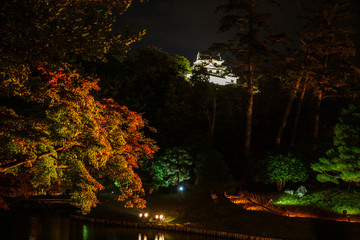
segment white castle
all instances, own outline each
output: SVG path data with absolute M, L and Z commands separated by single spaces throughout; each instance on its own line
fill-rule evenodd
M 227 69 L 227 67 L 223 65 L 224 61 L 223 59 L 222 61 L 220 54 L 219 54 L 215 57 L 209 55 L 201 54 L 198 52 L 196 60 L 193 64 L 193 69 L 199 71 L 200 67 L 204 67 L 207 71 L 209 76 L 209 82 L 214 83 L 219 85 L 236 84 L 237 82 L 238 77 L 237 77 Z

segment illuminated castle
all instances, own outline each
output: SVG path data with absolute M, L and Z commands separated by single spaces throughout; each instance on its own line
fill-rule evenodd
M 209 82 L 221 85 L 232 84 L 236 84 L 237 82 L 238 77 L 237 77 L 228 70 L 227 71 L 227 67 L 223 65 L 224 61 L 223 59 L 222 61 L 220 54 L 219 54 L 215 57 L 213 57 L 209 55 L 201 54 L 198 52 L 196 60 L 193 64 L 193 68 L 194 70 L 198 70 L 202 67 L 206 69 L 208 73 L 209 77 Z

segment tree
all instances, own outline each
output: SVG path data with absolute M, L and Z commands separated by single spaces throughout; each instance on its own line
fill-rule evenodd
M 103 0 L 95 1 L 86 0 L 72 1 L 65 0 L 53 1 L 32 0 L 18 1 L 5 0 L 0 7 L 0 116 L 1 120 L 0 129 L 1 142 L 0 177 L 6 177 L 10 174 L 25 181 L 24 175 L 30 179 L 32 186 L 48 188 L 63 182 L 74 188 L 73 204 L 81 208 L 83 213 L 87 213 L 97 202 L 95 192 L 104 188 L 98 181 L 106 176 L 121 183 L 119 200 L 129 199 L 128 205 L 136 204 L 143 207 L 144 202 L 140 197 L 142 191 L 141 182 L 134 170 L 138 165 L 139 158 L 150 157 L 156 148 L 153 141 L 145 137 L 141 130 L 147 123 L 141 116 L 116 103 L 112 99 L 95 100 L 91 92 L 98 90 L 97 79 L 84 73 L 80 61 L 104 61 L 106 53 L 111 51 L 125 52 L 131 43 L 141 38 L 144 32 L 137 33 L 129 30 L 123 33 L 111 28 L 117 18 L 124 13 L 132 1 L 114 0 L 108 1 Z
M 100 76 L 101 80 L 99 84 L 105 94 L 102 96 L 109 96 L 113 98 L 118 102 L 127 106 L 135 111 L 143 113 L 144 118 L 148 120 L 150 125 L 157 129 L 158 133 L 155 137 L 160 145 L 166 148 L 182 143 L 183 135 L 188 131 L 184 130 L 185 125 L 194 120 L 188 117 L 188 109 L 191 104 L 188 99 L 188 96 L 191 92 L 191 86 L 185 77 L 190 71 L 190 64 L 188 60 L 181 56 L 167 53 L 155 47 L 142 47 L 127 56 L 120 59 L 115 55 L 109 57 L 109 61 L 105 63 L 97 63 L 92 66 L 95 73 Z
M 152 190 L 157 190 L 161 187 L 177 186 L 181 183 L 185 181 L 190 179 L 192 164 L 193 166 L 193 161 L 192 157 L 190 153 L 187 149 L 179 147 L 173 147 L 167 149 L 161 153 L 157 154 L 154 160 L 150 161 L 146 161 L 142 166 L 141 170 L 140 175 L 143 180 L 145 185 L 147 185 L 149 189 L 149 194 Z
M 282 138 L 291 110 L 294 101 L 300 89 L 302 90 L 301 92 L 294 124 L 293 128 L 292 135 L 291 145 L 293 146 L 295 139 L 298 122 L 302 103 L 306 88 L 307 82 L 308 82 L 309 74 L 305 69 L 304 65 L 307 63 L 305 55 L 301 50 L 297 52 L 296 60 L 301 63 L 293 63 L 287 66 L 286 75 L 284 76 L 286 88 L 290 91 L 289 100 L 285 111 L 276 137 L 275 142 L 278 146 L 281 142 Z
M 202 65 L 198 68 L 193 70 L 193 73 L 190 80 L 193 84 L 193 89 L 197 99 L 201 106 L 200 107 L 201 111 L 206 118 L 209 126 L 209 130 L 212 137 L 214 137 L 215 127 L 216 116 L 217 104 L 217 91 L 220 87 L 216 84 L 209 82 L 209 75 L 206 69 Z
M 51 0 L 47 1 L 37 0 L 32 0 L 16 1 L 4 0 L 0 7 L 1 12 L 0 17 L 1 40 L 0 51 L 1 55 L 0 64 L 2 68 L 7 65 L 14 66 L 12 65 L 31 64 L 36 66 L 40 62 L 45 62 L 57 64 L 63 62 L 74 62 L 77 56 L 87 60 L 105 60 L 105 54 L 111 49 L 124 51 L 128 49 L 130 44 L 142 36 L 144 32 L 137 33 L 130 31 L 122 33 L 117 30 L 112 29 L 117 17 L 123 15 L 130 5 L 132 1 L 117 0 L 100 0 L 96 1 L 88 0 Z
M 288 181 L 294 182 L 305 181 L 307 177 L 307 173 L 305 168 L 302 162 L 298 159 L 290 154 L 285 155 L 281 154 L 271 155 L 266 158 L 266 163 L 267 181 L 271 182 L 271 183 L 275 182 L 279 191 L 283 189 L 285 185 Z
M 309 78 L 309 83 L 316 97 L 314 129 L 314 139 L 318 138 L 319 134 L 320 117 L 319 113 L 322 100 L 326 97 L 333 97 L 343 95 L 351 75 L 354 71 L 354 68 L 350 62 L 350 57 L 355 56 L 355 51 L 353 42 L 350 37 L 355 31 L 349 23 L 352 17 L 349 1 L 345 0 L 333 0 L 331 1 L 315 1 L 311 10 L 307 10 L 308 16 L 301 17 L 305 24 L 306 33 L 299 35 L 303 50 L 307 55 L 309 63 L 306 70 L 310 73 Z
M 227 43 L 219 44 L 215 44 L 213 48 L 229 53 L 234 57 L 230 64 L 236 75 L 240 77 L 239 84 L 245 83 L 248 95 L 247 103 L 246 118 L 245 145 L 245 155 L 251 165 L 250 153 L 252 124 L 253 106 L 254 80 L 260 75 L 259 72 L 262 67 L 264 67 L 265 61 L 270 56 L 274 56 L 272 46 L 282 39 L 283 35 L 272 35 L 269 30 L 267 23 L 271 15 L 258 12 L 260 2 L 274 3 L 274 1 L 240 0 L 230 1 L 226 4 L 218 7 L 217 11 L 222 11 L 226 14 L 221 18 L 219 32 L 223 32 L 231 30 L 236 30 L 235 34 Z
M 89 92 L 100 89 L 97 85 L 98 79 L 84 78 L 75 71 L 64 69 L 54 72 L 49 72 L 45 66 L 39 66 L 38 82 L 43 90 L 39 93 L 37 111 L 41 110 L 43 115 L 41 119 L 36 118 L 36 113 L 27 117 L 18 116 L 14 110 L 5 107 L 1 107 L 1 150 L 0 173 L 5 174 L 12 174 L 20 177 L 22 172 L 29 174 L 32 186 L 36 188 L 40 187 L 47 188 L 58 183 L 62 183 L 73 189 L 72 201 L 74 205 L 80 208 L 83 213 L 88 213 L 97 203 L 96 191 L 105 189 L 99 181 L 105 177 L 120 183 L 118 200 L 125 201 L 127 206 L 131 206 L 135 203 L 139 207 L 143 207 L 145 202 L 141 199 L 142 189 L 141 180 L 135 172 L 141 158 L 151 157 L 156 149 L 154 141 L 144 136 L 142 130 L 146 125 L 146 121 L 139 115 L 118 104 L 111 99 L 104 99 L 97 101 Z
M 326 157 L 320 158 L 318 163 L 315 163 L 311 166 L 314 171 L 318 172 L 317 180 L 321 182 L 333 182 L 338 184 L 340 181 L 358 183 L 360 182 L 360 109 L 359 104 L 353 105 L 353 104 L 345 108 L 341 113 L 341 117 L 339 117 L 339 121 L 336 125 L 334 130 L 333 147 L 326 152 Z
M 209 145 L 205 144 L 205 146 L 197 146 L 197 158 L 195 170 L 197 175 L 198 180 L 197 187 L 202 190 L 205 190 L 209 192 L 216 192 L 220 191 L 225 192 L 232 189 L 233 185 L 234 185 L 232 175 L 231 177 L 230 171 L 221 154 L 214 146 Z

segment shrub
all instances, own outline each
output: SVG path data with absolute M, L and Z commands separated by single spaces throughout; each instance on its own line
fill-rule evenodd
M 287 181 L 296 182 L 305 181 L 307 177 L 307 172 L 304 165 L 301 161 L 290 154 L 285 155 L 281 154 L 271 155 L 266 158 L 266 168 L 267 180 L 272 183 L 275 182 L 279 191 L 283 189 Z

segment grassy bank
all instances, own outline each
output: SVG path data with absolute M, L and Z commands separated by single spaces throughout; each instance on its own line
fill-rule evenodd
M 345 210 L 348 215 L 360 215 L 360 192 L 355 190 L 333 189 L 328 189 L 326 190 L 319 190 L 311 192 L 302 197 L 295 195 L 287 194 L 283 194 L 277 201 L 273 202 L 278 205 L 295 206 L 306 206 L 309 208 L 318 208 L 324 211 L 330 211 L 336 213 L 343 214 Z
M 102 204 L 93 210 L 89 216 L 91 217 L 125 221 L 155 221 L 154 216 L 159 213 L 164 215 L 166 224 L 203 228 L 214 230 L 240 233 L 255 236 L 283 238 L 286 239 L 360 239 L 360 224 L 356 223 L 339 222 L 308 218 L 290 218 L 264 212 L 250 211 L 245 210 L 232 203 L 223 196 L 219 196 L 219 201 L 215 205 L 207 192 L 187 192 L 182 194 L 180 201 L 177 194 L 173 193 L 169 194 L 154 194 L 148 200 L 147 208 L 143 210 L 137 209 L 127 209 L 122 207 L 121 203 L 112 200 L 108 197 L 102 198 Z M 151 217 L 145 220 L 139 218 L 139 213 L 147 211 Z

